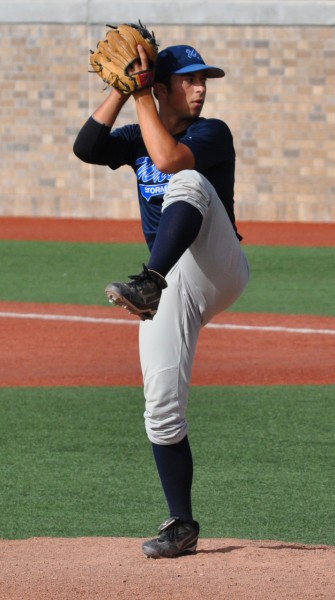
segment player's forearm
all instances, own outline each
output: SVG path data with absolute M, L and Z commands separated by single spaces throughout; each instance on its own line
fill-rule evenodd
M 98 122 L 107 126 L 113 126 L 122 108 L 129 97 L 122 93 L 117 90 L 113 89 L 105 100 L 95 111 L 92 116 Z
M 180 170 L 193 167 L 192 161 L 192 157 L 188 155 L 188 150 L 185 145 L 179 143 L 168 131 L 163 124 L 158 113 L 155 102 L 151 94 L 147 92 L 134 94 L 137 113 L 143 139 L 148 152 L 153 162 L 160 171 L 167 173 L 173 173 Z

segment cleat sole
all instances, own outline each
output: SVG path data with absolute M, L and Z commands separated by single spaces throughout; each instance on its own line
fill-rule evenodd
M 142 321 L 147 319 L 152 320 L 156 313 L 158 309 L 150 309 L 146 308 L 144 309 L 140 309 L 132 304 L 131 302 L 124 298 L 125 297 L 116 293 L 118 292 L 106 290 L 106 295 L 109 302 L 112 306 L 117 306 L 121 307 L 125 309 L 130 313 L 141 318 Z

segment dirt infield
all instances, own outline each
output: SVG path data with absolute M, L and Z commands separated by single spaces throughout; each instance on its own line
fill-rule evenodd
M 11 541 L 0 540 L 0 600 L 249 600 L 333 600 L 335 596 L 335 547 L 309 546 L 293 543 L 228 539 L 200 540 L 197 554 L 173 560 L 149 561 L 142 556 L 140 539 L 87 538 L 69 539 L 35 538 L 27 540 Z M 0 364 L 0 386 L 141 385 L 137 348 L 138 321 L 118 308 L 0 302 L 0 344 L 6 350 Z M 228 313 L 219 317 L 202 332 L 196 358 L 192 382 L 197 385 L 335 384 L 335 318 Z M 31 239 L 92 242 L 143 241 L 138 221 L 118 222 L 116 228 L 111 222 L 38 219 L 5 219 L 0 219 L 0 239 Z M 240 228 L 246 242 L 260 244 L 333 246 L 335 241 L 335 224 L 297 225 L 243 223 Z M 111 346 L 119 348 L 111 360 Z
M 60 241 L 87 242 L 144 242 L 140 222 L 136 220 L 120 221 L 92 219 L 61 219 L 17 217 L 0 217 L 0 239 Z M 257 245 L 302 246 L 334 246 L 335 232 L 335 223 L 323 223 L 265 222 L 245 221 L 239 223 L 239 230 L 246 244 Z
M 138 385 L 142 383 L 137 348 L 138 320 L 120 308 L 0 302 L 1 329 L 0 342 L 6 349 L 0 368 L 0 387 L 9 386 Z M 227 313 L 219 316 L 201 332 L 195 362 L 192 379 L 193 385 L 252 385 L 335 384 L 335 318 L 329 317 Z

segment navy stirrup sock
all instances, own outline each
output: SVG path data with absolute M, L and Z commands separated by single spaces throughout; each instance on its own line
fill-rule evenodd
M 153 452 L 161 482 L 170 512 L 170 517 L 178 517 L 182 520 L 193 524 L 191 497 L 191 493 L 193 474 L 193 463 L 191 451 L 188 439 L 186 436 L 182 441 L 176 444 L 168 445 L 159 445 L 152 443 Z
M 152 270 L 156 271 L 164 277 L 170 270 L 196 238 L 199 232 L 203 218 L 201 213 L 197 208 L 185 201 L 177 201 L 168 206 L 162 213 L 160 222 L 154 244 L 151 251 L 151 255 L 147 267 Z

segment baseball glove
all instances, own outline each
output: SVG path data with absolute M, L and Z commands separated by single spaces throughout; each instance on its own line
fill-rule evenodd
M 154 79 L 154 67 L 157 59 L 158 49 L 158 45 L 155 39 L 154 32 L 150 33 L 146 27 L 144 27 L 139 19 L 139 24 L 125 24 L 118 26 L 106 25 L 111 29 L 106 33 L 106 38 L 98 43 L 96 51 L 91 50 L 90 62 L 95 72 L 99 75 L 106 85 L 116 88 L 125 94 L 131 94 L 136 91 L 153 85 Z M 133 72 L 134 64 L 139 59 L 138 46 L 139 44 L 143 46 L 148 57 L 150 67 L 148 70 Z

